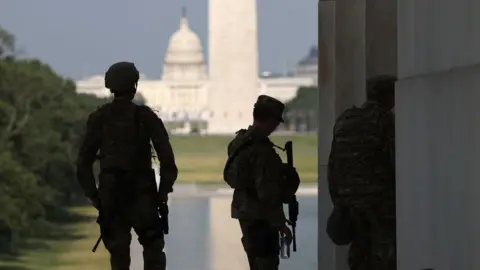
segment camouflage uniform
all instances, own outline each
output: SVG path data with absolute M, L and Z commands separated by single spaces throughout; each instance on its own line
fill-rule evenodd
M 113 270 L 119 270 L 130 269 L 130 251 L 131 231 L 133 227 L 144 249 L 143 253 L 145 269 L 166 269 L 166 260 L 164 250 L 164 237 L 157 210 L 158 194 L 154 172 L 152 169 L 150 140 L 152 141 L 161 165 L 161 178 L 160 193 L 167 194 L 171 191 L 178 172 L 167 132 L 163 123 L 151 109 L 146 106 L 139 106 L 133 103 L 130 98 L 116 97 L 113 101 L 99 108 L 88 117 L 86 132 L 84 139 L 81 145 L 77 163 L 77 178 L 87 197 L 94 201 L 99 201 L 100 205 L 102 238 L 106 248 L 110 253 L 111 266 Z M 121 85 L 122 79 L 129 78 L 123 73 L 131 74 L 135 69 L 132 63 L 121 62 L 113 65 L 106 74 L 106 87 L 112 89 L 118 89 Z M 97 190 L 92 166 L 98 156 L 100 160 L 100 166 L 99 185 Z
M 253 125 L 246 130 L 239 130 L 236 136 L 228 146 L 228 152 L 229 156 L 247 140 L 252 143 L 238 154 L 238 161 L 230 169 L 242 175 L 238 175 L 244 183 L 235 189 L 231 206 L 231 217 L 239 220 L 243 236 L 242 242 L 248 258 L 250 269 L 255 270 L 277 270 L 279 263 L 279 235 L 278 228 L 285 224 L 282 200 L 282 192 L 279 180 L 283 179 L 282 170 L 283 163 L 281 158 L 276 152 L 273 144 L 267 136 L 262 135 Z M 261 106 L 271 110 L 280 121 L 285 106 L 279 101 L 267 96 L 260 96 L 255 106 Z M 234 166 L 240 166 L 251 170 L 239 170 Z
M 395 201 L 395 138 L 394 115 L 389 111 L 385 111 L 376 101 L 368 100 L 359 108 L 347 109 L 337 120 L 334 129 L 334 137 L 328 167 L 328 180 L 333 204 L 347 206 L 351 211 L 353 226 L 353 238 L 349 252 L 349 265 L 351 270 L 396 270 L 396 224 Z

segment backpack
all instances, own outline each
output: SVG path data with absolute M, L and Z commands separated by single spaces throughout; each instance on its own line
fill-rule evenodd
M 326 231 L 331 240 L 337 245 L 341 246 L 350 244 L 353 238 L 353 213 L 351 208 L 345 205 L 338 199 L 339 191 L 346 192 L 357 192 L 355 195 L 367 185 L 373 185 L 370 181 L 374 176 L 375 167 L 378 160 L 377 154 L 382 151 L 384 143 L 382 131 L 378 124 L 382 113 L 381 111 L 370 107 L 363 108 L 353 107 L 345 111 L 337 120 L 334 129 L 334 136 L 329 160 L 327 177 L 328 181 L 330 195 L 334 205 L 333 209 L 328 219 Z
M 247 189 L 252 188 L 254 184 L 253 181 L 254 178 L 250 169 L 253 165 L 253 160 L 251 155 L 251 151 L 245 151 L 256 143 L 263 143 L 259 141 L 256 141 L 251 137 L 247 135 L 240 139 L 236 144 L 230 143 L 229 148 L 234 147 L 226 162 L 223 173 L 224 180 L 232 189 Z M 300 184 L 300 179 L 295 168 L 290 168 L 290 166 L 284 163 L 282 167 L 278 169 L 283 170 L 284 178 L 279 182 L 282 193 L 282 201 L 286 202 L 290 201 L 292 197 L 296 192 Z M 247 130 L 239 130 L 240 135 L 244 135 Z M 273 148 L 275 145 L 271 144 Z
M 236 189 L 242 189 L 251 188 L 253 185 L 253 175 L 251 175 L 251 170 L 246 169 L 252 165 L 251 160 L 252 159 L 248 156 L 251 152 L 243 151 L 254 144 L 253 138 L 249 136 L 246 136 L 234 146 L 233 141 L 229 144 L 229 148 L 234 147 L 226 162 L 223 172 L 223 179 L 231 188 Z M 237 134 L 243 135 L 247 130 L 240 130 Z

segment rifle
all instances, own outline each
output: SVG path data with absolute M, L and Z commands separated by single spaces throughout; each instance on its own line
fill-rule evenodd
M 158 210 L 160 217 L 161 226 L 163 231 L 165 235 L 168 235 L 169 231 L 169 223 L 168 218 L 169 210 L 168 205 L 166 201 L 161 201 L 158 205 Z
M 167 202 L 160 202 L 158 206 L 158 210 L 160 217 L 162 230 L 166 236 L 169 232 L 169 224 L 168 217 L 169 211 Z M 99 245 L 102 240 L 102 233 L 101 233 L 94 246 L 92 250 L 93 253 L 95 253 Z M 102 216 L 100 211 L 96 222 L 101 226 Z
M 99 245 L 102 240 L 102 236 L 101 233 L 95 244 L 92 250 L 93 253 L 95 253 Z
M 96 223 L 98 223 L 99 224 L 101 229 L 100 230 L 100 235 L 95 244 L 93 247 L 92 252 L 95 253 L 99 245 L 102 240 L 102 228 L 101 224 L 102 216 L 100 210 L 98 210 L 99 212 L 99 214 L 97 218 Z
M 289 202 L 288 205 L 289 218 L 288 223 L 292 226 L 293 246 L 293 251 L 296 252 L 296 224 L 298 219 L 299 209 L 299 204 L 297 200 L 296 195 L 293 195 L 293 196 Z M 285 149 L 284 147 L 287 157 L 287 164 L 290 168 L 294 169 L 293 160 L 293 145 L 292 141 L 287 141 L 285 144 Z

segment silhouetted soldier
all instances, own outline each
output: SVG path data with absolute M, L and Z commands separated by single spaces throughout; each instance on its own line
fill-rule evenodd
M 350 220 L 351 226 L 348 239 L 351 243 L 349 254 L 349 265 L 351 270 L 396 270 L 396 223 L 395 200 L 395 129 L 394 116 L 391 110 L 394 106 L 394 89 L 396 78 L 392 76 L 382 75 L 367 80 L 367 101 L 360 107 L 355 107 L 348 109 L 339 116 L 334 127 L 334 134 L 328 167 L 328 179 L 331 197 L 337 211 L 343 211 L 350 219 L 337 219 L 337 222 Z M 342 224 L 335 224 L 331 223 L 332 232 L 337 228 L 347 228 Z M 343 239 L 344 235 L 339 235 L 339 239 Z M 345 240 L 341 240 L 342 244 L 347 244 Z
M 159 202 L 166 202 L 175 182 L 178 172 L 168 134 L 163 123 L 149 107 L 136 105 L 132 101 L 137 89 L 139 73 L 134 64 L 127 62 L 120 62 L 112 65 L 105 74 L 105 85 L 114 95 L 113 101 L 99 108 L 88 117 L 86 133 L 80 148 L 77 164 L 77 174 L 78 180 L 86 195 L 100 212 L 99 220 L 103 242 L 109 253 L 112 270 L 130 269 L 130 253 L 131 231 L 133 227 L 143 248 L 144 269 L 155 270 L 166 269 L 166 265 L 164 233 L 157 209 Z M 161 184 L 157 192 L 155 174 L 152 168 L 152 154 L 150 141 L 152 141 L 160 163 Z M 97 190 L 92 166 L 97 157 L 97 150 L 101 169 L 99 177 L 99 185 Z
M 234 190 L 231 211 L 232 218 L 238 219 L 243 234 L 242 242 L 247 255 L 251 270 L 277 270 L 279 266 L 279 232 L 291 239 L 292 234 L 286 223 L 286 218 L 283 211 L 283 203 L 287 203 L 296 192 L 300 180 L 295 169 L 287 166 L 283 163 L 281 157 L 275 152 L 275 146 L 268 137 L 278 126 L 283 120 L 282 116 L 285 107 L 283 103 L 269 96 L 260 95 L 255 103 L 253 113 L 254 123 L 246 129 L 239 130 L 236 136 L 228 146 L 228 159 L 224 172 L 224 179 Z

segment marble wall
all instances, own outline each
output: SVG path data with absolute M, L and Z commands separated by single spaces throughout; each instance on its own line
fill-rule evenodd
M 396 93 L 397 163 L 398 269 L 405 270 L 431 268 L 437 270 L 457 269 L 468 270 L 480 269 L 480 259 L 477 255 L 480 248 L 480 212 L 475 208 L 479 203 L 477 193 L 480 188 L 478 158 L 480 150 L 480 114 L 478 108 L 480 77 L 480 2 L 473 0 L 425 0 L 421 1 L 409 0 L 399 1 L 359 0 L 348 6 L 343 0 L 319 2 L 319 84 L 322 94 L 319 101 L 321 110 L 319 138 L 319 269 L 346 269 L 337 262 L 343 260 L 342 250 L 335 249 L 326 238 L 324 224 L 330 206 L 324 190 L 326 186 L 324 171 L 331 138 L 330 130 L 335 116 L 348 105 L 358 103 L 362 94 L 361 87 L 355 83 L 365 79 L 361 76 L 383 73 L 397 73 L 399 80 Z
M 457 269 L 468 270 L 480 269 L 480 234 L 478 230 L 480 223 L 479 201 L 480 175 L 478 156 L 480 149 L 480 113 L 478 109 L 480 78 L 480 2 L 474 0 L 438 1 L 425 1 L 403 0 L 398 3 L 399 30 L 398 41 L 399 64 L 398 71 L 400 79 L 396 91 L 397 153 L 398 264 L 399 270 L 431 268 L 437 270 Z

